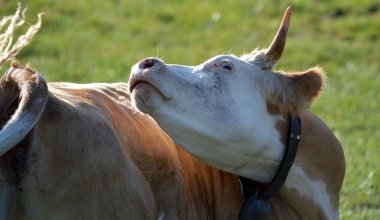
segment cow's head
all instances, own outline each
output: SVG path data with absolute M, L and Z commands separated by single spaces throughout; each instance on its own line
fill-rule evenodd
M 290 19 L 291 10 L 290 7 L 285 13 L 282 23 L 275 38 L 268 49 L 260 50 L 255 50 L 251 53 L 239 57 L 231 55 L 220 55 L 212 58 L 197 66 L 188 66 L 168 64 L 157 58 L 146 58 L 132 67 L 129 84 L 135 106 L 141 111 L 151 115 L 163 129 L 179 144 L 191 153 L 205 162 L 226 171 L 260 181 L 269 181 L 281 160 L 284 147 L 279 130 L 276 126 L 277 122 L 284 120 L 286 115 L 305 109 L 320 92 L 322 85 L 322 72 L 316 68 L 296 73 L 276 72 L 271 69 L 281 56 L 285 45 L 286 35 Z

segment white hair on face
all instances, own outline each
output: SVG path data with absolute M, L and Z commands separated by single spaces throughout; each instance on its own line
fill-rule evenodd
M 267 61 L 267 57 L 266 53 L 267 49 L 263 49 L 255 48 L 251 53 L 242 55 L 240 58 L 242 60 L 248 63 L 262 67 L 266 65 Z

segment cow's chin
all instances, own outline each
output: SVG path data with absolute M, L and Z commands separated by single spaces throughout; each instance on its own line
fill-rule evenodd
M 160 92 L 153 86 L 147 83 L 141 83 L 135 87 L 132 92 L 132 101 L 134 106 L 140 111 L 144 113 L 149 114 L 151 113 L 161 105 L 164 100 L 164 98 Z

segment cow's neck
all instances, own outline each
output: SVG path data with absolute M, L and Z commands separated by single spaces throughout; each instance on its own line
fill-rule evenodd
M 323 163 L 323 158 L 315 159 L 318 154 L 316 152 L 320 149 L 319 145 L 313 146 L 309 144 L 310 129 L 309 129 L 311 121 L 307 121 L 306 123 L 302 123 L 302 134 L 299 147 L 299 152 L 298 150 L 295 163 L 291 168 L 287 179 L 279 194 L 282 198 L 284 202 L 294 209 L 297 214 L 301 219 L 305 218 L 310 219 L 339 219 L 337 201 L 334 201 L 334 192 L 328 191 L 328 173 L 321 174 L 315 173 L 311 176 L 310 171 L 314 172 L 320 168 L 316 167 L 319 163 Z M 284 141 L 290 124 L 288 120 L 281 120 L 277 125 L 282 137 L 285 147 L 285 143 Z M 313 158 L 314 156 L 314 160 L 322 160 L 318 163 L 310 163 L 310 158 Z M 302 122 L 304 122 L 305 114 L 301 115 Z M 312 143 L 318 143 L 318 140 L 314 140 Z
M 285 147 L 283 157 L 279 166 L 275 174 L 269 183 L 261 184 L 251 179 L 244 177 L 240 177 L 241 189 L 242 187 L 242 193 L 245 198 L 245 202 L 241 210 L 239 219 L 251 219 L 255 218 L 262 219 L 267 219 L 271 210 L 271 201 L 278 193 L 283 186 L 285 182 L 289 172 L 294 162 L 296 155 L 298 147 L 301 134 L 301 121 L 298 115 L 294 114 L 289 117 L 289 122 L 290 124 Z
M 331 185 L 331 178 L 335 178 L 336 175 L 329 175 L 326 170 L 320 170 L 320 163 L 323 163 L 323 158 L 318 158 L 322 162 L 314 163 L 309 160 L 321 154 L 321 150 L 326 147 L 320 145 L 318 138 L 323 138 L 323 136 L 317 137 L 321 134 L 315 135 L 321 128 L 314 128 L 311 131 L 310 127 L 314 127 L 315 121 L 304 117 L 308 114 L 301 113 L 302 127 L 302 136 L 300 142 L 300 149 L 297 153 L 295 164 L 291 168 L 287 179 L 284 185 L 281 189 L 278 195 L 272 202 L 274 211 L 285 209 L 295 211 L 291 216 L 296 216 L 300 219 L 338 219 L 338 205 L 335 197 L 340 197 L 334 194 L 340 190 L 332 192 L 326 188 Z M 271 137 L 277 141 L 270 140 L 265 145 L 269 148 L 277 150 L 277 154 L 267 154 L 273 156 L 272 161 L 260 161 L 260 158 L 251 159 L 258 164 L 250 164 L 251 176 L 245 176 L 253 180 L 263 183 L 264 187 L 272 180 L 276 172 L 279 168 L 287 145 L 288 136 L 290 128 L 290 122 L 288 115 L 281 115 L 277 110 L 273 115 L 277 120 L 275 123 L 276 130 Z M 316 140 L 310 140 L 311 137 Z M 284 213 L 285 216 L 290 213 Z M 306 119 L 306 123 L 302 122 Z M 236 172 L 240 175 L 243 174 Z M 325 138 L 329 138 L 327 135 Z
M 335 208 L 331 201 L 331 196 L 328 192 L 326 183 L 320 180 L 309 177 L 305 172 L 297 163 L 291 170 L 288 177 L 287 181 L 284 186 L 280 191 L 280 195 L 297 213 L 301 219 L 307 218 L 308 219 L 338 219 L 338 215 L 336 207 Z

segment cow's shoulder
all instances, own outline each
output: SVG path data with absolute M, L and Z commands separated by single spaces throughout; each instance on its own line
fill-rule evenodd
M 112 105 L 116 108 L 122 108 L 114 102 L 117 96 L 116 87 L 108 85 L 97 85 L 93 84 L 85 85 L 61 83 L 49 84 L 48 101 L 41 118 L 33 130 L 33 137 L 29 147 L 30 154 L 29 173 L 22 182 L 23 192 L 27 194 L 24 198 L 23 204 L 35 203 L 33 206 L 47 210 L 55 210 L 55 213 L 65 213 L 63 218 L 72 218 L 77 215 L 83 218 L 92 218 L 99 217 L 119 219 L 123 216 L 133 216 L 138 219 L 146 219 L 156 215 L 156 203 L 149 184 L 132 159 L 131 155 L 127 153 L 113 122 L 107 114 L 107 108 Z M 79 209 L 74 207 L 84 207 L 87 212 L 79 213 Z M 54 202 L 45 200 L 43 198 L 55 198 Z M 113 98 L 110 92 L 115 91 Z M 120 210 L 119 214 L 113 211 Z

